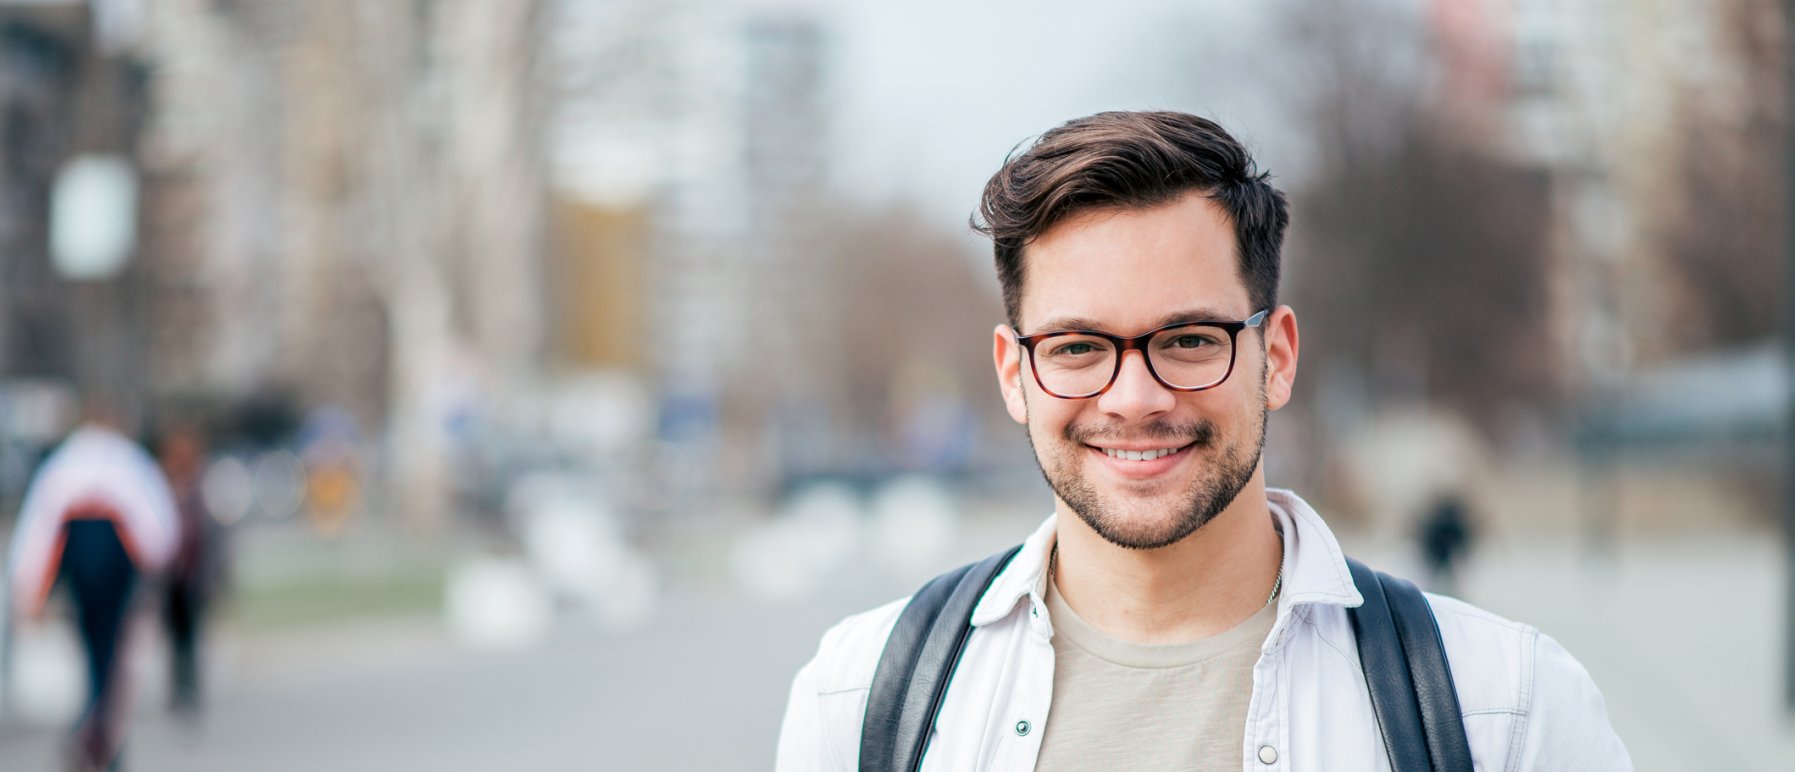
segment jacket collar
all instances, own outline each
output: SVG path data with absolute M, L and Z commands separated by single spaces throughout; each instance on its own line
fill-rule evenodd
M 1283 579 L 1276 628 L 1282 628 L 1290 612 L 1300 605 L 1311 604 L 1356 607 L 1364 602 L 1353 582 L 1340 546 L 1320 516 L 1294 492 L 1282 489 L 1267 489 L 1267 500 L 1274 525 L 1283 533 Z M 1046 558 L 1056 539 L 1056 516 L 1050 515 L 1025 541 L 1022 548 L 993 581 L 975 609 L 970 621 L 973 626 L 981 626 L 1004 619 L 1026 597 L 1036 604 L 1044 604 Z

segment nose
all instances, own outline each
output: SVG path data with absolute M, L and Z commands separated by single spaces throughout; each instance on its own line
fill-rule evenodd
M 1176 403 L 1176 395 L 1159 382 L 1150 371 L 1142 351 L 1124 351 L 1117 378 L 1108 391 L 1098 397 L 1098 409 L 1126 422 L 1149 417 L 1172 410 Z

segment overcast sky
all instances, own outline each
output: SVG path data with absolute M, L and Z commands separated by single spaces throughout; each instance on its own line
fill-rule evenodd
M 812 8 L 828 29 L 834 176 L 840 188 L 871 203 L 906 198 L 942 224 L 962 231 L 984 182 L 1015 144 L 1067 119 L 1107 109 L 1167 108 L 1194 111 L 1216 119 L 1254 148 L 1263 166 L 1284 177 L 1300 146 L 1289 127 L 1290 99 L 1267 90 L 1265 73 L 1277 62 L 1276 24 L 1265 3 L 1216 0 L 913 0 L 902 2 L 795 0 L 741 0 L 755 6 Z

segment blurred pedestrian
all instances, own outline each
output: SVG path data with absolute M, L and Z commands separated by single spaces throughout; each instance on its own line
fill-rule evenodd
M 183 422 L 168 426 L 157 440 L 160 463 L 171 487 L 179 523 L 179 539 L 167 573 L 163 620 L 170 642 L 171 676 L 170 709 L 189 720 L 196 717 L 201 704 L 203 625 L 210 602 L 223 578 L 224 531 L 207 507 L 203 487 L 208 442 L 198 426 Z
M 1468 519 L 1463 498 L 1456 493 L 1448 493 L 1439 497 L 1419 525 L 1417 537 L 1423 558 L 1430 573 L 1429 590 L 1443 594 L 1457 596 L 1459 592 L 1457 567 L 1471 548 L 1475 537 L 1474 529 Z
M 1025 428 L 1037 463 L 1055 495 L 1054 510 L 1020 546 L 939 577 L 910 598 L 850 617 L 825 634 L 815 656 L 794 678 L 775 762 L 782 772 L 834 770 L 1333 769 L 1629 769 L 1630 762 L 1588 672 L 1549 636 L 1349 560 L 1320 514 L 1294 492 L 1268 486 L 1262 460 L 1268 420 L 1295 395 L 1299 337 L 1296 311 L 1276 300 L 1287 205 L 1243 144 L 1207 118 L 1172 112 L 1109 112 L 1069 121 L 1010 155 L 986 186 L 979 229 L 992 238 L 1007 319 L 991 335 L 996 380 L 1010 417 Z M 916 330 L 892 329 L 880 343 L 915 343 Z
M 53 585 L 66 587 L 74 606 L 76 626 L 86 654 L 88 687 L 85 705 L 72 733 L 71 752 L 74 768 L 85 770 L 116 769 L 128 713 L 129 684 L 124 676 L 126 632 L 134 586 L 162 572 L 175 549 L 178 527 L 173 499 L 164 476 L 148 453 L 121 432 L 111 412 L 90 406 L 83 423 L 44 462 L 27 488 L 12 542 L 8 566 L 13 608 L 22 619 L 42 618 Z

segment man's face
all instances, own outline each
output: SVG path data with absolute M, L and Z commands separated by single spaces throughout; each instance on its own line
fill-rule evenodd
M 1073 401 L 1043 393 L 1009 327 L 1000 325 L 994 337 L 997 370 L 1011 416 L 1025 424 L 1040 467 L 1061 502 L 1107 541 L 1131 549 L 1153 549 L 1180 541 L 1223 511 L 1243 488 L 1256 480 L 1267 412 L 1286 402 L 1295 365 L 1296 323 L 1288 308 L 1279 308 L 1260 329 L 1242 329 L 1236 340 L 1233 373 L 1219 386 L 1200 392 L 1171 391 L 1152 377 L 1140 352 L 1125 352 L 1115 383 L 1103 395 Z M 1193 194 L 1149 210 L 1084 213 L 1056 225 L 1027 246 L 1025 280 L 1018 317 L 1022 335 L 1065 329 L 1094 329 L 1122 336 L 1135 336 L 1182 317 L 1234 321 L 1256 314 L 1240 276 L 1235 237 L 1225 210 L 1201 194 Z M 1111 451 L 1174 451 L 1145 461 L 1119 458 Z

